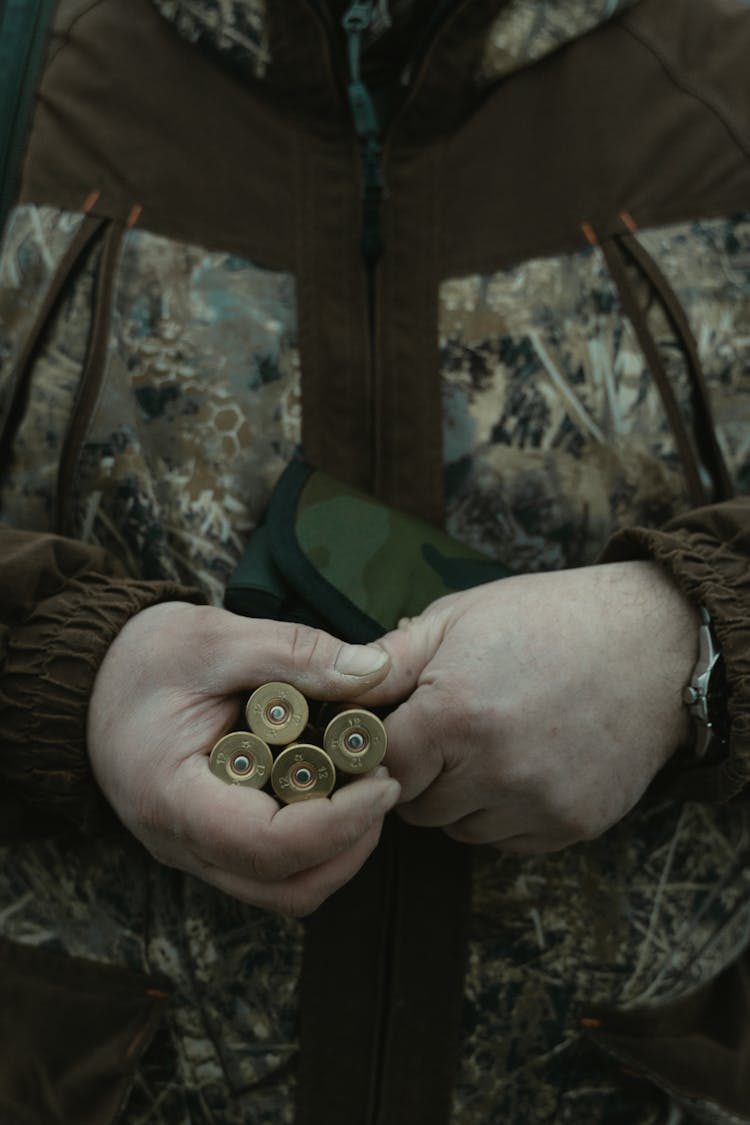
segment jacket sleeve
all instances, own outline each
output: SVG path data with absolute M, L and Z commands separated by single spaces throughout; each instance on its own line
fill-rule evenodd
M 728 755 L 722 761 L 710 766 L 681 767 L 675 790 L 679 795 L 690 799 L 727 800 L 740 794 L 750 798 L 750 625 L 750 497 L 743 497 L 683 514 L 658 530 L 638 528 L 623 530 L 612 538 L 602 557 L 603 563 L 650 557 L 664 566 L 687 597 L 708 610 L 725 661 L 730 727 Z
M 87 757 L 85 739 L 87 708 L 96 673 L 111 642 L 129 618 L 147 607 L 166 600 L 200 600 L 196 592 L 173 583 L 139 581 L 127 577 L 103 550 L 56 536 L 0 528 L 0 840 L 43 835 L 75 827 L 89 832 L 107 825 L 114 819 L 94 780 Z

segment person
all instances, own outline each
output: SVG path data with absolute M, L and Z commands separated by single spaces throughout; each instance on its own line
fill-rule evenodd
M 750 1120 L 747 1055 L 750 822 L 744 798 L 750 770 L 750 297 L 750 11 L 737 0 L 399 0 L 351 4 L 336 0 L 60 0 L 0 263 L 2 782 L 3 827 L 0 1100 L 4 1120 L 104 1125 L 307 1123 L 722 1122 Z M 296 623 L 241 618 L 222 609 L 223 591 L 284 467 L 301 452 L 310 464 L 432 523 L 501 562 L 515 575 L 438 601 L 368 646 Z M 206 756 L 255 686 L 288 679 L 311 697 L 389 708 L 387 768 L 324 799 L 280 807 L 270 795 L 217 782 Z

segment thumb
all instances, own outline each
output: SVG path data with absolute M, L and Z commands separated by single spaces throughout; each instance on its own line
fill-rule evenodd
M 363 645 L 349 644 L 323 631 L 305 625 L 234 617 L 227 613 L 221 655 L 219 674 L 226 690 L 241 690 L 253 683 L 277 680 L 290 682 L 305 694 L 321 699 L 358 696 L 374 687 L 389 673 L 390 655 L 378 643 Z
M 380 638 L 377 644 L 387 654 L 388 662 L 381 677 L 358 701 L 368 705 L 387 705 L 404 700 L 413 693 L 419 683 L 425 668 L 432 659 L 440 643 L 442 633 L 433 627 L 437 623 L 424 616 L 404 621 L 394 630 Z

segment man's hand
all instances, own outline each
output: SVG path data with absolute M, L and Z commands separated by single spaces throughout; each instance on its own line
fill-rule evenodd
M 379 642 L 391 655 L 392 667 L 385 681 L 361 700 L 368 705 L 406 700 L 387 718 L 389 770 L 402 784 L 402 816 L 414 825 L 441 826 L 458 841 L 493 844 L 519 852 L 547 852 L 601 834 L 631 809 L 672 752 L 690 736 L 690 725 L 680 696 L 697 658 L 698 613 L 655 563 L 630 562 L 507 579 L 442 599 Z
M 304 693 L 319 699 L 350 699 L 381 681 L 389 669 L 385 653 L 377 648 L 350 646 L 311 628 L 238 617 L 222 610 L 168 602 L 140 612 L 126 625 L 109 649 L 95 681 L 89 710 L 88 748 L 96 779 L 121 820 L 158 860 L 198 876 L 232 896 L 252 904 L 295 915 L 308 914 L 355 874 L 377 843 L 384 815 L 398 801 L 399 784 L 383 775 L 357 780 L 331 797 L 280 807 L 270 795 L 244 787 L 226 785 L 209 771 L 208 755 L 215 740 L 237 724 L 242 702 L 256 686 L 271 680 L 291 681 Z

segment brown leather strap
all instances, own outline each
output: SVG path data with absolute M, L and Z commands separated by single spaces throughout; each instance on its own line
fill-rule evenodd
M 418 1122 L 442 1125 L 450 1120 L 451 1096 L 459 1043 L 470 894 L 471 849 L 454 843 L 440 832 L 409 828 L 394 817 L 388 821 L 379 847 L 356 878 L 327 902 L 307 923 L 301 998 L 301 1064 L 295 1125 L 414 1125 Z
M 49 324 L 59 308 L 68 278 L 91 248 L 105 221 L 88 215 L 74 236 L 57 269 L 18 357 L 13 373 L 9 381 L 9 390 L 5 404 L 1 405 L 2 417 L 0 425 L 0 478 L 7 472 L 13 437 L 23 417 L 28 391 L 28 382 L 35 358 Z
M 631 235 L 618 236 L 618 241 L 628 256 L 636 265 L 658 295 L 668 318 L 682 347 L 687 363 L 692 389 L 694 413 L 694 432 L 704 462 L 713 480 L 716 500 L 730 499 L 736 492 L 718 442 L 708 393 L 697 343 L 683 306 L 666 277 L 656 262 L 646 251 L 637 238 Z
M 710 502 L 711 497 L 702 479 L 699 462 L 682 412 L 662 360 L 660 352 L 635 293 L 618 243 L 613 240 L 606 240 L 600 245 L 611 275 L 618 289 L 624 310 L 633 326 L 652 375 L 657 385 L 677 446 L 684 470 L 691 501 L 697 507 Z
M 71 534 L 71 481 L 81 444 L 85 435 L 99 390 L 106 360 L 109 341 L 115 275 L 120 253 L 124 229 L 120 222 L 110 222 L 104 238 L 97 276 L 91 325 L 87 353 L 63 445 L 58 470 L 56 496 L 56 530 L 62 534 Z

